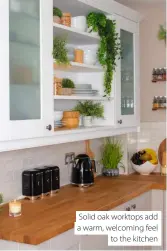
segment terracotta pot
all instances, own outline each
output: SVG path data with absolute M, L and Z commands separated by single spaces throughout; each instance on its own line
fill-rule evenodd
M 61 24 L 61 18 L 57 16 L 53 16 L 53 21 L 54 23 Z
M 74 62 L 83 63 L 84 59 L 84 51 L 80 49 L 75 49 L 74 52 L 75 57 L 74 58 Z
M 80 115 L 78 111 L 64 111 L 63 114 L 63 118 L 78 118 L 78 120 Z
M 61 19 L 61 24 L 62 24 L 66 26 L 71 27 L 71 13 L 63 13 L 63 15 Z
M 77 128 L 79 125 L 79 118 L 65 118 L 63 117 L 62 121 L 66 128 L 72 129 L 73 128 Z

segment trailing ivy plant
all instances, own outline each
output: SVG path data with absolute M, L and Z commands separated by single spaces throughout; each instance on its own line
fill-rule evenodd
M 119 35 L 116 30 L 116 22 L 113 20 L 108 19 L 104 14 L 92 12 L 88 14 L 87 18 L 87 22 L 89 29 L 90 27 L 90 32 L 93 31 L 99 32 L 98 33 L 100 37 L 100 43 L 97 54 L 99 62 L 104 68 L 105 69 L 104 86 L 104 92 L 106 97 L 110 97 L 110 95 L 112 88 L 112 84 L 113 76 L 116 66 L 116 62 L 117 58 L 120 59 L 121 53 L 121 46 L 120 39 Z

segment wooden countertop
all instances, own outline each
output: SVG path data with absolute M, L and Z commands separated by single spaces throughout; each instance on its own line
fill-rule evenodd
M 69 185 L 61 188 L 59 193 L 54 196 L 33 202 L 27 201 L 22 201 L 22 217 L 14 218 L 8 216 L 8 204 L 4 205 L 0 214 L 0 239 L 35 245 L 37 245 L 58 235 L 74 227 L 75 217 L 76 211 L 83 210 L 83 211 L 92 210 L 92 211 L 99 210 L 110 210 L 152 189 L 157 189 L 166 190 L 166 178 L 159 175 L 142 176 L 133 174 L 135 175 L 121 176 L 117 178 L 98 177 L 95 181 L 95 185 L 91 187 L 83 189 Z

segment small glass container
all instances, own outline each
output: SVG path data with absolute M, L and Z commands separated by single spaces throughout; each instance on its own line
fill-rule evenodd
M 153 68 L 152 77 L 152 82 L 156 82 L 157 80 L 156 72 L 156 68 Z
M 15 201 L 10 201 L 9 204 L 9 216 L 14 217 L 22 216 L 21 215 L 21 201 L 19 201 L 13 200 Z
M 158 109 L 159 105 L 158 103 L 157 96 L 154 96 L 153 103 L 153 108 L 154 110 Z

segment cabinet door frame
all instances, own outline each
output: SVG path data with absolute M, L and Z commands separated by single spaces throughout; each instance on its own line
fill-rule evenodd
M 1 137 L 0 135 L 0 140 L 11 140 L 31 138 L 41 137 L 48 136 L 52 133 L 46 129 L 47 125 L 51 124 L 53 129 L 54 116 L 53 89 L 53 60 L 52 56 L 53 40 L 53 22 L 52 15 L 53 1 L 40 0 L 40 81 L 41 103 L 41 118 L 34 120 L 24 120 L 10 121 L 10 92 L 9 94 L 10 83 L 9 70 L 10 72 L 9 57 L 9 0 L 1 0 L 1 4 L 5 13 L 1 18 L 0 32 L 3 27 L 4 23 L 6 29 L 4 41 L 6 42 L 5 51 L 8 56 L 6 60 L 3 68 L 4 70 L 2 78 L 4 78 L 6 85 L 0 85 L 1 90 L 4 94 L 3 100 L 4 104 L 0 104 L 1 110 L 3 109 L 4 114 L 3 117 L 3 125 L 7 128 L 8 132 L 8 137 Z M 1 64 L 4 62 L 0 62 L 0 66 Z
M 116 86 L 115 91 L 116 103 L 115 101 L 116 107 L 116 125 L 117 127 L 121 127 L 138 126 L 140 122 L 140 97 L 139 76 L 140 76 L 139 71 L 139 24 L 119 16 L 115 16 L 115 18 L 117 26 L 117 31 L 120 37 L 120 33 L 121 29 L 122 29 L 131 33 L 133 33 L 134 49 L 134 114 L 132 115 L 122 115 L 121 112 L 121 60 L 117 60 L 117 67 L 115 75 L 116 77 Z M 122 120 L 122 124 L 117 123 L 120 120 Z

